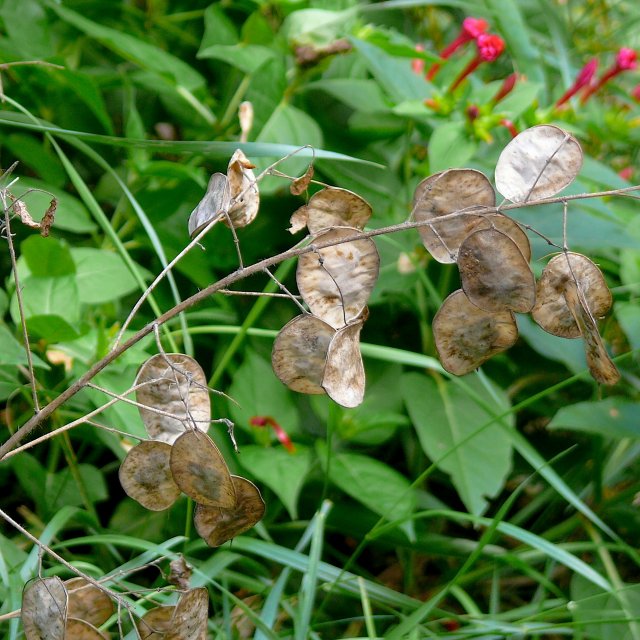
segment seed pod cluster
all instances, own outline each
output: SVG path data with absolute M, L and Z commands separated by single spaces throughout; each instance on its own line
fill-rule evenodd
M 222 454 L 206 432 L 210 423 L 210 404 L 205 374 L 200 366 L 194 359 L 182 354 L 156 354 L 143 364 L 136 379 L 137 397 L 141 416 L 151 440 L 142 441 L 129 451 L 119 470 L 119 476 L 122 487 L 128 495 L 149 510 L 158 511 L 170 508 L 183 492 L 196 502 L 195 528 L 210 546 L 218 546 L 253 527 L 264 516 L 265 506 L 258 489 L 248 480 L 231 475 Z M 207 525 L 199 525 L 203 513 L 207 513 Z
M 301 256 L 298 263 L 296 278 L 299 291 L 310 312 L 296 317 L 281 330 L 274 343 L 272 354 L 272 364 L 275 373 L 284 384 L 296 391 L 312 394 L 327 394 L 337 403 L 346 407 L 356 407 L 364 398 L 365 377 L 359 343 L 361 330 L 368 313 L 366 305 L 379 273 L 380 258 L 374 242 L 360 234 L 371 215 L 371 207 L 358 195 L 344 189 L 328 187 L 314 194 L 307 205 L 300 208 L 292 215 L 290 231 L 295 232 L 307 227 L 314 250 Z

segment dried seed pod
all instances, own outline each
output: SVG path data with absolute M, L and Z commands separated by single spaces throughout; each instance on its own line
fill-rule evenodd
M 234 153 L 229 163 L 227 173 L 232 204 L 229 210 L 229 216 L 234 228 L 241 228 L 246 226 L 254 220 L 258 212 L 260 203 L 258 186 L 253 171 L 254 166 L 239 148 Z M 227 218 L 222 220 L 229 226 Z
M 175 482 L 184 493 L 198 503 L 213 507 L 232 508 L 236 502 L 235 491 L 227 465 L 218 448 L 207 434 L 196 431 L 188 431 L 178 438 L 173 445 L 170 458 L 171 471 Z
M 612 297 L 601 272 L 591 260 L 582 254 L 568 252 L 554 256 L 548 263 L 542 273 L 537 285 L 536 303 L 531 313 L 534 321 L 546 331 L 554 335 L 567 338 L 576 338 L 580 336 L 580 329 L 567 303 L 565 295 L 568 283 L 577 282 L 589 312 L 595 319 L 603 316 L 611 309 Z
M 505 234 L 515 243 L 522 254 L 526 262 L 529 263 L 531 259 L 531 247 L 529 239 L 527 235 L 514 219 L 500 213 L 493 213 L 483 217 L 475 228 L 476 231 L 487 228 L 494 228 Z
M 168 582 L 176 586 L 180 589 L 185 590 L 189 588 L 189 584 L 193 571 L 192 566 L 187 563 L 183 555 L 181 554 L 170 562 L 170 573 L 167 579 Z
M 580 171 L 583 159 L 582 149 L 575 138 L 560 128 L 552 125 L 538 125 L 524 131 L 511 140 L 502 152 L 497 163 L 495 177 L 497 190 L 506 198 L 514 202 L 525 202 L 553 196 L 571 183 Z
M 484 311 L 470 302 L 462 290 L 457 290 L 446 298 L 433 320 L 433 333 L 440 361 L 446 370 L 456 375 L 464 375 L 474 370 L 495 354 L 506 350 L 515 344 L 518 336 L 517 326 L 512 311 L 490 312 Z
M 309 394 L 325 394 L 322 383 L 329 344 L 335 333 L 335 329 L 326 323 L 312 315 L 301 315 L 294 318 L 282 328 L 274 342 L 272 353 L 272 366 L 275 373 L 280 380 L 292 390 Z
M 187 355 L 177 354 L 157 354 L 147 360 L 140 368 L 135 383 L 142 386 L 135 392 L 139 403 L 171 414 L 171 416 L 162 415 L 150 410 L 140 408 L 140 415 L 151 438 L 172 444 L 188 427 L 208 431 L 211 418 L 210 400 L 206 376 L 197 361 Z
M 169 627 L 165 635 L 165 640 L 198 640 L 206 638 L 206 633 L 208 617 L 208 608 L 209 596 L 206 588 L 200 587 L 195 588 L 183 593 L 174 610 Z
M 308 168 L 303 175 L 293 181 L 290 186 L 290 193 L 293 195 L 300 195 L 308 189 L 310 183 L 313 178 L 314 174 L 314 169 L 313 164 L 309 164 Z
M 172 446 L 164 442 L 151 440 L 141 442 L 130 450 L 121 465 L 119 471 L 120 482 L 127 495 L 149 510 L 160 511 L 168 508 L 180 497 L 180 489 L 174 481 L 170 466 L 170 461 Z M 75 617 L 83 618 L 83 616 L 77 615 Z
M 142 618 L 135 623 L 141 640 L 164 640 L 166 632 L 170 630 L 171 619 L 175 610 L 175 606 L 159 606 L 146 612 Z
M 84 620 L 70 617 L 67 621 L 64 638 L 64 640 L 105 640 L 109 637 L 100 631 L 92 624 Z
M 329 396 L 337 403 L 344 407 L 352 408 L 361 404 L 364 398 L 365 382 L 365 373 L 360 348 L 360 334 L 363 324 L 362 320 L 349 325 L 336 332 L 329 346 L 322 385 Z
M 491 184 L 484 174 L 479 171 L 471 169 L 452 169 L 432 175 L 421 181 L 416 188 L 413 201 L 413 215 L 416 221 L 433 221 L 433 229 L 425 225 L 418 229 L 424 245 L 431 255 L 440 263 L 454 263 L 461 243 L 476 227 L 481 220 L 481 216 L 471 215 L 461 215 L 440 221 L 437 219 L 455 212 L 465 212 L 469 213 L 489 207 L 495 207 L 495 192 Z
M 197 504 L 194 516 L 194 522 L 196 530 L 209 546 L 217 547 L 248 530 L 261 520 L 265 511 L 265 504 L 256 486 L 247 479 L 237 476 L 231 476 L 235 488 L 237 499 L 235 507 L 226 509 L 208 507 L 201 504 Z
M 496 229 L 485 229 L 474 232 L 466 238 L 460 247 L 457 261 L 460 272 L 462 288 L 471 302 L 482 309 L 490 312 L 508 310 L 524 313 L 531 310 L 535 302 L 536 283 L 533 273 L 516 244 L 506 235 Z
M 379 268 L 379 256 L 374 242 L 368 238 L 360 238 L 331 246 L 301 255 L 299 259 L 296 278 L 300 293 L 314 315 L 338 330 L 356 319 L 364 309 L 378 276 Z M 314 243 L 320 244 L 354 236 L 360 232 L 356 229 L 349 227 L 339 227 L 324 232 L 314 238 Z
M 319 191 L 312 196 L 307 205 L 299 208 L 293 215 L 291 219 L 292 226 L 290 230 L 293 234 L 307 225 L 310 234 L 316 234 L 328 228 L 341 227 L 350 227 L 362 230 L 372 215 L 372 208 L 365 200 L 355 193 L 344 189 L 333 187 L 328 187 Z
M 205 195 L 190 215 L 188 223 L 188 229 L 190 237 L 192 238 L 211 221 L 216 218 L 220 218 L 222 213 L 229 210 L 231 194 L 227 177 L 221 173 L 215 173 L 210 178 Z
M 114 605 L 109 595 L 82 577 L 78 577 L 66 581 L 65 584 L 68 594 L 68 616 L 71 618 L 79 619 L 97 627 L 107 621 L 114 611 Z
M 63 582 L 57 577 L 38 578 L 28 583 L 23 592 L 21 614 L 25 637 L 29 640 L 63 640 L 65 635 L 65 629 L 67 618 L 68 594 Z

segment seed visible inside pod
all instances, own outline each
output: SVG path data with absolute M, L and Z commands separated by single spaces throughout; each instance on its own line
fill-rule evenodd
M 417 228 L 426 248 L 436 260 L 442 263 L 454 263 L 457 258 L 457 253 L 461 244 L 481 220 L 480 216 L 463 214 L 441 221 L 437 219 L 456 212 L 465 212 L 470 214 L 474 211 L 495 206 L 495 192 L 491 184 L 484 174 L 479 171 L 471 169 L 452 169 L 432 175 L 420 182 L 415 191 L 413 202 L 413 214 L 416 221 L 433 221 L 433 228 L 426 226 Z
M 245 227 L 253 221 L 258 213 L 260 203 L 258 187 L 253 170 L 254 166 L 239 148 L 234 153 L 229 163 L 227 174 L 229 182 L 230 194 L 233 203 L 229 211 L 229 216 L 234 228 Z M 228 220 L 224 218 L 224 223 L 229 226 Z
M 135 385 L 142 385 L 136 392 L 137 401 L 141 404 L 171 414 L 171 416 L 161 415 L 149 409 L 140 408 L 140 414 L 151 439 L 172 443 L 186 430 L 186 425 L 204 431 L 208 430 L 211 418 L 211 408 L 206 376 L 197 361 L 187 355 L 176 353 L 170 354 L 157 354 L 148 359 L 141 367 L 136 378 Z
M 209 599 L 207 589 L 202 587 L 195 588 L 183 593 L 175 608 L 171 619 L 170 624 L 165 636 L 165 640 L 195 640 L 206 639 L 206 635 L 208 616 L 208 603 Z
M 159 441 L 143 441 L 131 449 L 120 466 L 119 475 L 120 482 L 127 495 L 149 510 L 160 511 L 168 508 L 180 497 L 180 489 L 174 481 L 170 466 L 170 460 L 172 448 L 169 444 Z M 95 622 L 88 620 L 99 626 L 102 622 Z M 84 619 L 82 615 L 74 616 Z
M 518 333 L 515 320 L 512 311 L 487 312 L 472 304 L 462 290 L 457 290 L 446 298 L 433 320 L 433 330 L 435 343 L 441 363 L 446 370 L 456 375 L 464 375 L 473 371 L 494 355 L 508 349 L 517 341 Z
M 182 491 L 196 502 L 202 504 L 213 507 L 232 508 L 236 502 L 235 491 L 227 465 L 218 448 L 207 434 L 196 431 L 188 431 L 176 440 L 171 450 L 170 463 L 171 471 L 175 482 Z
M 136 626 L 142 640 L 164 640 L 166 632 L 170 630 L 171 619 L 175 610 L 175 606 L 159 606 L 147 611 L 141 619 L 136 622 Z
M 56 576 L 45 578 L 37 578 L 26 585 L 23 594 L 22 600 L 21 615 L 25 636 L 29 640 L 64 640 L 67 617 L 68 594 L 63 582 Z
M 336 332 L 329 346 L 322 384 L 325 390 L 332 400 L 344 407 L 351 408 L 360 405 L 364 399 L 365 383 L 365 373 L 360 348 L 360 334 L 363 324 L 360 320 Z
M 525 202 L 553 196 L 571 183 L 580 171 L 583 159 L 582 149 L 576 139 L 564 130 L 552 125 L 538 125 L 524 131 L 511 140 L 502 152 L 497 162 L 495 176 L 497 190 L 506 198 L 514 202 Z
M 196 530 L 209 546 L 216 547 L 221 545 L 251 528 L 263 518 L 265 511 L 265 505 L 259 491 L 255 485 L 245 478 L 237 476 L 231 476 L 235 488 L 237 499 L 235 507 L 229 509 L 213 508 L 198 504 L 194 516 L 194 522 Z
M 458 256 L 458 262 L 463 290 L 471 302 L 485 311 L 495 311 L 510 310 L 523 313 L 530 311 L 534 305 L 536 288 L 535 278 L 527 262 L 514 242 L 505 234 L 495 229 L 483 229 L 470 234 L 461 245 Z
M 114 605 L 109 595 L 82 577 L 78 577 L 66 581 L 65 584 L 68 594 L 68 617 L 85 621 L 97 627 L 107 621 L 114 611 Z
M 220 217 L 221 213 L 228 210 L 230 205 L 230 191 L 227 176 L 221 173 L 215 173 L 210 178 L 205 195 L 190 215 L 188 226 L 189 235 L 193 238 L 198 232 L 212 220 Z
M 360 238 L 355 240 L 340 243 L 301 255 L 299 259 L 296 278 L 300 293 L 313 314 L 336 329 L 343 327 L 358 317 L 365 307 L 379 273 L 379 256 L 374 242 L 368 238 Z M 360 230 L 349 227 L 339 227 L 322 233 L 314 238 L 315 245 L 335 241 L 357 235 Z
M 537 284 L 536 303 L 531 313 L 534 321 L 546 331 L 554 335 L 567 338 L 576 338 L 580 336 L 580 329 L 567 303 L 565 293 L 569 282 L 577 282 L 590 314 L 595 318 L 603 317 L 610 309 L 612 302 L 612 297 L 601 272 L 591 260 L 582 254 L 568 252 L 554 256 L 545 267 Z
M 329 344 L 335 333 L 335 329 L 315 316 L 309 315 L 302 315 L 294 318 L 280 331 L 274 342 L 272 353 L 272 366 L 275 373 L 282 382 L 294 391 L 310 394 L 325 394 L 322 383 Z

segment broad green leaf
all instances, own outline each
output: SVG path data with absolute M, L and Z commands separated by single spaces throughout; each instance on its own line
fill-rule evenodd
M 275 55 L 274 51 L 266 47 L 257 45 L 240 44 L 228 45 L 215 44 L 200 50 L 198 54 L 198 58 L 206 58 L 220 60 L 238 69 L 247 74 L 251 74 L 257 71 Z
M 291 394 L 273 373 L 270 363 L 253 351 L 247 351 L 242 365 L 235 373 L 228 394 L 235 402 L 229 402 L 229 410 L 232 419 L 239 428 L 253 430 L 259 427 L 250 427 L 250 419 L 254 416 L 272 417 L 284 430 L 290 434 L 297 432 L 299 428 L 299 415 Z M 214 415 L 216 412 L 216 404 L 214 399 Z M 221 413 L 219 404 L 217 413 Z
M 0 401 L 4 401 L 23 385 L 26 386 L 27 382 L 23 380 L 19 380 L 17 376 L 17 371 L 15 365 L 10 365 L 4 366 L 0 365 Z M 0 335 L 0 342 L 2 339 L 2 335 Z
M 53 55 L 55 50 L 53 44 L 51 23 L 41 3 L 37 0 L 6 0 L 2 3 L 1 12 L 5 37 L 9 37 L 25 60 L 46 59 Z M 28 25 L 28 37 L 25 37 L 25 25 Z
M 41 338 L 50 343 L 73 340 L 77 339 L 80 335 L 79 331 L 68 322 L 63 316 L 54 314 L 37 314 L 29 317 L 26 322 L 29 335 L 34 337 Z
M 76 265 L 77 273 L 77 283 L 80 302 L 87 304 L 98 304 L 115 300 L 136 290 L 137 282 L 120 256 L 114 252 L 91 248 L 76 248 L 71 250 L 71 254 Z
M 75 276 L 68 275 L 57 277 L 45 277 L 29 276 L 21 282 L 24 312 L 27 319 L 33 316 L 48 315 L 57 315 L 63 317 L 70 323 L 77 323 L 80 318 L 78 287 Z M 19 323 L 19 314 L 15 292 L 12 297 L 10 310 L 13 321 Z
M 470 139 L 463 122 L 455 121 L 440 125 L 433 131 L 428 145 L 429 157 L 429 167 L 432 174 L 445 170 L 465 166 L 475 153 L 477 148 L 477 143 Z
M 32 235 L 20 244 L 20 251 L 26 262 L 31 276 L 49 276 L 54 277 L 74 274 L 76 270 L 75 264 L 71 255 L 68 245 L 52 237 L 44 238 L 38 235 Z
M 20 365 L 27 365 L 27 359 L 24 347 L 12 334 L 4 324 L 0 324 L 0 365 L 13 366 L 15 372 L 15 366 Z M 48 365 L 34 354 L 34 366 L 48 368 Z
M 213 45 L 235 45 L 238 41 L 238 35 L 237 30 L 232 20 L 228 18 L 221 7 L 215 4 L 211 4 L 205 9 L 204 16 L 204 33 L 197 56 L 199 58 L 203 50 Z
M 292 12 L 285 20 L 282 27 L 282 31 L 289 42 L 296 45 L 310 45 L 321 46 L 329 44 L 348 29 L 356 13 L 351 9 L 340 11 L 334 11 L 313 8 L 315 9 L 304 9 Z
M 4 146 L 20 161 L 20 173 L 25 172 L 28 166 L 45 181 L 59 188 L 64 185 L 66 177 L 65 172 L 60 166 L 55 155 L 50 148 L 39 139 L 26 133 L 14 133 L 3 137 Z
M 500 112 L 504 112 L 510 119 L 514 120 L 520 116 L 526 109 L 532 106 L 543 88 L 541 84 L 527 81 L 525 82 L 518 82 L 512 92 L 495 107 L 495 111 Z
M 374 45 L 386 52 L 391 56 L 424 60 L 430 62 L 435 62 L 441 60 L 438 55 L 427 51 L 417 50 L 414 42 L 408 37 L 397 31 L 380 27 L 375 27 L 370 26 L 360 31 L 358 35 L 362 40 Z
M 9 308 L 9 299 L 5 290 L 0 288 L 0 319 L 2 318 Z
M 563 407 L 559 410 L 547 426 L 548 430 L 574 430 L 600 434 L 606 437 L 631 438 L 640 438 L 640 403 L 628 402 L 621 398 L 612 397 L 599 401 L 582 402 Z
M 44 488 L 46 485 L 46 470 L 36 458 L 28 452 L 24 452 L 19 456 L 12 458 L 10 463 L 20 485 L 29 498 L 37 505 L 39 511 L 43 514 L 46 509 L 46 501 L 44 495 Z
M 278 445 L 271 447 L 263 447 L 255 445 L 242 446 L 238 460 L 247 472 L 251 474 L 257 481 L 266 484 L 278 497 L 283 503 L 293 520 L 298 520 L 297 504 L 300 492 L 306 480 L 312 464 L 312 453 L 309 449 L 296 445 L 296 450 L 291 453 Z
M 634 350 L 640 349 L 640 307 L 635 303 L 622 303 L 616 303 L 615 309 L 615 313 L 622 328 L 628 339 L 631 346 Z
M 66 468 L 54 474 L 48 474 L 44 498 L 49 512 L 54 513 L 65 506 L 80 506 L 84 504 L 80 488 L 76 480 L 76 472 L 78 476 L 88 499 L 92 503 L 104 500 L 108 497 L 108 491 L 103 474 L 93 465 L 81 463 L 76 466 L 74 474 L 70 468 Z
M 483 514 L 488 505 L 487 500 L 495 496 L 502 488 L 511 468 L 512 448 L 508 438 L 497 425 L 492 425 L 470 440 L 464 440 L 472 433 L 490 420 L 491 416 L 460 388 L 454 384 L 415 373 L 409 373 L 402 377 L 401 387 L 405 403 L 423 449 L 427 456 L 451 477 L 452 481 L 469 512 L 475 515 Z M 475 376 L 469 376 L 464 380 L 479 394 L 485 397 L 486 393 Z M 500 414 L 510 407 L 506 396 L 499 394 L 501 406 L 496 408 Z M 441 463 L 439 458 L 453 450 Z
M 373 113 L 386 111 L 389 107 L 388 102 L 378 83 L 372 80 L 343 78 L 326 78 L 305 85 L 304 90 L 320 90 L 325 92 L 355 110 Z

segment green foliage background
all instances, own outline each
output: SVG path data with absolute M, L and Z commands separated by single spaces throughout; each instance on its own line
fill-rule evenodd
M 254 480 L 263 492 L 268 514 L 258 528 L 212 552 L 192 533 L 186 497 L 168 512 L 149 513 L 124 495 L 116 476 L 128 439 L 87 424 L 0 463 L 1 508 L 82 570 L 125 591 L 166 586 L 166 575 L 152 568 L 126 576 L 122 572 L 154 562 L 166 573 L 168 561 L 181 551 L 195 568 L 192 584 L 209 586 L 211 638 L 464 637 L 556 636 L 640 638 L 639 554 L 640 387 L 637 354 L 640 343 L 640 230 L 637 201 L 629 197 L 572 202 L 569 209 L 568 244 L 598 262 L 614 294 L 615 307 L 602 330 L 623 375 L 620 385 L 600 389 L 588 378 L 581 345 L 545 334 L 525 316 L 518 319 L 521 338 L 516 346 L 463 379 L 451 379 L 436 361 L 430 323 L 442 300 L 458 286 L 456 269 L 433 262 L 414 231 L 376 238 L 383 264 L 362 338 L 368 381 L 365 403 L 347 411 L 320 397 L 301 397 L 282 386 L 268 365 L 273 337 L 298 310 L 286 299 L 216 296 L 188 312 L 162 335 L 166 348 L 195 355 L 214 385 L 236 401 L 212 395 L 213 415 L 233 419 L 242 454 L 235 455 L 222 427 L 210 430 L 232 469 Z M 210 173 L 223 170 L 238 145 L 261 169 L 300 145 L 314 146 L 316 179 L 355 191 L 373 205 L 372 229 L 404 221 L 409 214 L 414 187 L 422 178 L 448 167 L 474 167 L 492 177 L 496 159 L 511 137 L 501 121 L 510 119 L 519 130 L 545 121 L 572 131 L 586 150 L 584 168 L 566 194 L 618 189 L 638 181 L 639 108 L 631 93 L 639 74 L 622 74 L 589 101 L 560 111 L 553 106 L 587 60 L 596 55 L 605 69 L 621 46 L 639 48 L 640 9 L 635 2 L 502 2 L 495 0 L 353 2 L 348 0 L 186 1 L 2 0 L 1 63 L 40 60 L 62 66 L 0 66 L 5 98 L 0 114 L 1 166 L 19 162 L 11 192 L 40 217 L 54 195 L 60 202 L 51 238 L 42 239 L 15 222 L 12 227 L 41 404 L 55 397 L 105 354 L 129 310 L 159 270 L 187 244 L 187 216 L 203 195 Z M 33 413 L 9 254 L 0 254 L 0 388 L 2 441 Z M 230 231 L 219 225 L 175 269 L 134 319 L 133 329 L 238 267 Z M 286 232 L 289 216 L 306 198 L 290 195 L 287 181 L 271 177 L 261 182 L 262 206 L 256 222 L 238 233 L 246 265 L 284 250 L 298 241 Z M 452 58 L 430 84 L 410 64 L 419 56 L 429 66 L 468 15 L 485 18 L 506 41 L 505 55 L 482 67 L 453 94 L 447 89 L 473 56 L 472 46 Z M 20 607 L 22 586 L 38 571 L 38 550 L 7 524 L 0 522 L 0 629 L 8 639 L 21 636 L 19 621 L 6 615 Z M 98 376 L 95 384 L 121 394 L 132 385 L 138 365 L 156 350 L 147 338 Z M 561 244 L 562 206 L 516 212 L 517 219 Z M 87 389 L 54 414 L 46 428 L 57 428 L 105 402 L 105 394 Z M 101 415 L 98 422 L 138 437 L 145 432 L 136 408 L 119 402 Z M 272 416 L 294 440 L 295 453 L 285 450 L 272 433 L 249 425 L 253 416 Z M 246 99 L 252 103 L 256 117 L 247 143 L 239 145 L 238 105 Z M 278 167 L 292 176 L 304 173 L 311 155 L 309 150 Z M 533 270 L 539 275 L 550 247 L 533 234 Z M 520 75 L 513 91 L 496 105 L 492 98 L 514 70 Z M 294 289 L 294 263 L 282 263 L 275 275 Z M 242 289 L 274 291 L 266 277 L 249 279 Z M 42 572 L 69 577 L 67 571 L 45 556 Z M 337 40 L 346 45 L 343 53 L 324 55 Z M 152 596 L 157 603 L 176 599 L 170 591 Z

